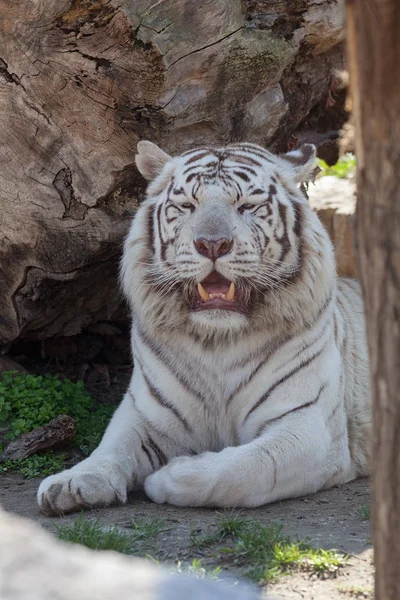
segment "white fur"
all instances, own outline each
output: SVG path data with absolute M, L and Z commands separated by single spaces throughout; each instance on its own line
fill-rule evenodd
M 254 152 L 265 152 L 267 162 L 250 183 L 267 189 L 276 171 L 280 177 L 270 226 L 265 219 L 263 225 L 270 241 L 261 256 L 249 227 L 252 217 L 237 213 L 235 195 L 217 179 L 198 186 L 196 210 L 174 220 L 174 226 L 163 220 L 154 241 L 154 256 L 149 250 L 149 213 L 164 203 L 170 181 L 185 188 L 184 166 L 191 154 L 168 160 L 151 146 L 149 156 L 141 157 L 148 175 L 157 165 L 148 200 L 139 208 L 126 241 L 122 266 L 123 286 L 133 312 L 132 345 L 135 367 L 129 388 L 94 454 L 71 469 L 43 480 L 37 495 L 42 510 L 56 513 L 126 501 L 128 491 L 144 486 L 147 495 L 156 502 L 188 506 L 254 506 L 318 491 L 369 473 L 371 419 L 367 354 L 360 290 L 355 282 L 337 280 L 331 244 L 319 220 L 308 206 L 296 185 L 300 172 L 305 179 L 312 169 L 314 153 L 306 148 L 303 165 L 294 164 L 301 155 L 277 158 L 252 145 L 243 145 L 244 157 Z M 209 259 L 195 253 L 192 233 L 212 226 L 213 220 L 235 232 L 235 245 L 232 253 L 217 260 L 216 268 L 231 281 L 240 281 L 239 256 L 246 256 L 248 277 L 266 285 L 250 316 L 217 310 L 193 314 L 187 307 L 183 292 L 205 278 L 214 268 Z M 290 247 L 283 262 L 278 260 L 282 246 L 276 240 L 286 233 L 277 206 L 284 206 Z M 301 239 L 296 238 L 296 208 L 301 211 Z M 159 277 L 160 287 L 153 291 L 148 276 Z M 269 396 L 256 410 L 250 411 L 269 389 Z M 199 158 L 200 171 L 211 157 Z M 171 286 L 180 281 L 182 290 Z M 284 286 L 284 277 L 294 278 Z

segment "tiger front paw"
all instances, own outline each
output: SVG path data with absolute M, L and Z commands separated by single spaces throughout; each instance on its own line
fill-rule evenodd
M 214 491 L 218 475 L 213 453 L 206 453 L 200 456 L 175 458 L 163 468 L 147 477 L 144 485 L 145 491 L 149 498 L 157 503 L 167 503 L 179 506 L 200 506 L 215 505 Z
M 127 483 L 125 477 L 117 467 L 104 465 L 97 467 L 88 465 L 84 468 L 77 466 L 48 477 L 41 482 L 37 495 L 38 503 L 41 511 L 48 515 L 54 515 L 72 512 L 94 507 L 125 503 L 127 499 Z

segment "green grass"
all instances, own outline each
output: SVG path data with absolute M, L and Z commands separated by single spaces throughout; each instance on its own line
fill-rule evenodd
M 337 587 L 339 592 L 357 598 L 365 598 L 373 594 L 373 588 L 369 586 L 345 585 L 341 584 Z
M 356 160 L 354 155 L 350 153 L 347 153 L 339 159 L 335 165 L 331 166 L 327 165 L 325 161 L 321 159 L 317 159 L 317 163 L 322 172 L 319 176 L 324 176 L 328 175 L 335 176 L 339 178 L 347 178 L 355 172 L 356 164 Z
M 339 567 L 345 562 L 346 557 L 334 550 L 314 549 L 307 541 L 292 541 L 288 536 L 284 535 L 282 525 L 278 524 L 263 525 L 258 521 L 231 514 L 220 517 L 212 531 L 202 534 L 191 533 L 191 542 L 193 547 L 204 552 L 205 548 L 213 547 L 214 556 L 224 559 L 225 564 L 230 564 L 240 570 L 242 574 L 259 583 L 271 581 L 289 572 L 296 570 L 310 571 L 319 575 L 336 572 Z
M 15 439 L 22 434 L 46 424 L 59 415 L 66 414 L 76 419 L 76 435 L 73 442 L 85 455 L 89 454 L 99 443 L 114 410 L 115 406 L 108 404 L 98 405 L 89 394 L 81 381 L 75 383 L 67 379 L 61 379 L 56 375 L 41 376 L 14 372 L 6 372 L 1 375 L 0 382 L 0 427 L 8 430 L 4 436 L 4 442 Z M 64 464 L 64 456 L 47 452 L 39 455 L 16 461 L 7 461 L 0 464 L 0 471 L 19 472 L 29 477 L 48 475 L 63 468 Z
M 111 550 L 125 554 L 131 554 L 135 551 L 134 540 L 129 534 L 116 527 L 112 527 L 106 528 L 102 526 L 99 520 L 85 520 L 81 514 L 72 525 L 63 525 L 56 528 L 59 539 L 66 542 L 80 544 L 90 549 L 97 550 Z
M 80 544 L 88 548 L 96 550 L 111 550 L 125 554 L 142 554 L 142 541 L 152 539 L 165 530 L 164 520 L 158 519 L 141 519 L 133 520 L 131 528 L 125 531 L 115 526 L 108 527 L 104 527 L 101 523 L 99 519 L 95 520 L 85 519 L 82 514 L 70 525 L 63 525 L 56 528 L 59 539 L 67 542 Z
M 194 558 L 189 565 L 179 561 L 170 569 L 171 574 L 178 574 L 191 575 L 199 579 L 206 579 L 217 580 L 221 573 L 221 567 L 215 567 L 214 569 L 210 570 L 204 567 L 201 559 Z
M 334 574 L 346 561 L 346 556 L 333 550 L 315 549 L 306 541 L 293 541 L 283 533 L 282 525 L 278 524 L 263 525 L 258 521 L 232 513 L 219 516 L 209 532 L 204 535 L 192 531 L 190 537 L 192 548 L 203 553 L 203 558 L 193 558 L 189 563 L 176 557 L 176 564 L 171 568 L 171 572 L 191 574 L 201 578 L 218 578 L 222 567 L 231 570 L 258 583 L 270 582 L 285 574 L 298 570 L 311 572 L 320 575 Z M 126 554 L 145 556 L 156 562 L 159 545 L 158 535 L 167 531 L 164 520 L 140 518 L 133 520 L 131 528 L 124 530 L 117 527 L 104 527 L 99 520 L 85 520 L 81 514 L 72 524 L 56 527 L 60 540 L 81 544 L 91 549 L 100 550 L 112 550 Z M 210 568 L 203 566 L 203 560 L 216 565 Z
M 169 530 L 165 527 L 165 520 L 156 518 L 150 520 L 145 518 L 139 518 L 137 519 L 133 519 L 131 525 L 135 541 L 141 541 L 151 539 L 162 533 Z
M 370 506 L 368 505 L 363 505 L 360 510 L 360 517 L 362 521 L 370 520 Z

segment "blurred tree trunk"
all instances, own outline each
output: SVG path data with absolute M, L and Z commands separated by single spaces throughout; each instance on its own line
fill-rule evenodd
M 322 131 L 339 127 L 340 106 L 333 107 L 336 82 L 334 69 L 342 67 L 343 7 L 340 2 L 304 0 L 160 0 L 0 0 L 0 346 L 21 337 L 40 338 L 74 334 L 92 323 L 117 319 L 120 306 L 116 276 L 122 240 L 143 184 L 133 165 L 136 142 L 144 137 L 159 143 L 169 152 L 180 152 L 194 145 L 249 140 L 284 149 L 300 124 Z
M 400 4 L 398 0 L 347 0 L 347 26 L 351 92 L 355 115 L 358 176 L 357 232 L 359 263 L 365 301 L 374 403 L 373 496 L 373 523 L 376 575 L 376 600 L 394 600 L 400 597 L 400 319 L 400 67 Z

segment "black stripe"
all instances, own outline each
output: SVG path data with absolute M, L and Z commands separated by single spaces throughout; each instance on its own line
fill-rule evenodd
M 269 388 L 267 391 L 256 403 L 248 412 L 243 422 L 243 425 L 250 415 L 252 413 L 259 408 L 261 404 L 265 402 L 273 391 L 280 385 L 286 381 L 295 374 L 310 364 L 322 353 L 325 348 L 325 345 L 324 347 L 305 361 L 302 362 L 286 375 L 284 376 Z
M 276 195 L 277 191 L 276 186 L 274 184 L 270 184 L 269 187 L 269 196 L 271 196 Z
M 160 346 L 159 346 L 144 332 L 142 328 L 137 326 L 137 332 L 141 339 L 142 343 L 144 343 L 158 359 L 171 373 L 177 380 L 187 392 L 204 401 L 205 397 L 201 395 L 189 386 L 187 380 L 179 375 L 174 369 L 170 362 L 163 354 Z
M 253 158 L 251 157 L 246 156 L 242 156 L 238 153 L 234 151 L 232 152 L 228 151 L 226 155 L 226 158 L 232 160 L 236 160 L 236 162 L 242 165 L 242 164 L 253 165 L 260 167 L 262 167 L 262 164 Z
M 166 455 L 156 443 L 152 437 L 148 434 L 147 433 L 148 438 L 148 442 L 155 453 L 159 461 L 160 466 L 166 465 L 168 461 Z
M 136 401 L 134 396 L 132 392 L 128 389 L 128 394 L 131 398 L 134 405 L 135 405 L 135 409 L 140 416 L 144 423 L 145 423 L 146 427 L 152 429 L 159 437 L 167 439 L 171 443 L 176 442 L 170 438 L 164 431 L 159 430 L 157 426 L 149 420 L 146 416 L 136 405 Z M 142 443 L 141 437 L 138 431 L 134 429 L 134 430 L 138 437 Z M 154 442 L 148 433 L 148 431 L 146 431 L 150 444 L 152 440 L 154 444 Z M 160 451 L 163 456 L 165 456 L 163 452 Z M 160 448 L 157 446 L 158 450 Z
M 184 157 L 189 156 L 196 153 L 205 152 L 216 155 L 217 150 L 215 147 L 205 146 L 200 146 L 187 151 L 186 151 L 180 156 Z
M 164 206 L 160 204 L 157 209 L 157 218 L 158 232 L 158 236 L 160 241 L 161 251 L 161 259 L 164 263 L 165 262 L 166 256 L 166 252 L 168 244 L 163 240 L 162 230 L 161 217 L 161 212 L 163 207 Z
M 347 278 L 341 278 L 341 283 L 347 285 L 353 292 L 359 296 L 360 296 L 361 293 L 359 285 L 357 281 L 353 279 Z
M 142 369 L 142 374 L 152 397 L 161 405 L 166 408 L 170 410 L 181 422 L 187 431 L 190 431 L 191 429 L 188 423 L 175 406 L 174 406 L 165 398 L 161 394 L 157 388 L 156 389 L 145 374 Z
M 273 466 L 273 470 L 272 485 L 270 491 L 271 492 L 273 491 L 276 485 L 277 481 L 277 466 L 275 457 L 272 454 L 267 448 L 262 447 L 261 449 L 271 460 Z
M 154 216 L 155 206 L 150 204 L 147 217 L 148 240 L 149 246 L 149 250 L 150 250 L 153 255 L 155 251 L 154 244 Z
M 330 290 L 330 291 L 323 303 L 318 310 L 317 314 L 316 314 L 314 319 L 310 322 L 305 323 L 305 328 L 309 329 L 309 330 L 315 325 L 322 315 L 329 307 L 334 297 L 333 292 L 333 290 Z M 328 322 L 331 323 L 330 319 Z
M 236 395 L 238 393 L 246 386 L 250 383 L 257 374 L 266 364 L 277 351 L 279 350 L 287 343 L 288 339 L 286 339 L 277 344 L 273 345 L 269 344 L 267 348 L 264 346 L 261 350 L 254 355 L 248 357 L 240 362 L 237 362 L 230 366 L 230 372 L 234 369 L 246 367 L 252 360 L 256 360 L 261 356 L 262 360 L 254 369 L 246 380 L 241 383 L 228 399 L 226 405 L 228 406 Z
M 258 188 L 251 192 L 250 196 L 257 195 L 265 195 L 266 193 L 266 191 L 259 188 Z
M 213 154 L 208 151 L 202 151 L 190 157 L 184 164 L 186 166 L 196 161 L 197 160 L 199 160 L 204 157 L 211 154 L 211 155 Z
M 275 234 L 276 241 L 278 241 L 281 245 L 281 253 L 277 263 L 282 263 L 287 255 L 291 249 L 291 245 L 287 231 L 287 207 L 280 202 L 278 202 L 279 217 L 283 225 L 284 232 L 280 238 Z
M 302 353 L 311 348 L 316 342 L 320 341 L 323 335 L 325 334 L 326 330 L 331 323 L 332 322 L 328 319 L 327 319 L 321 330 L 317 333 L 315 338 L 314 338 L 303 346 L 302 347 L 288 362 L 290 362 L 294 360 L 299 357 Z
M 290 410 L 285 413 L 262 424 L 259 428 L 257 433 L 255 437 L 259 437 L 263 433 L 265 428 L 273 423 L 278 421 L 291 414 L 310 407 L 317 403 L 323 391 L 326 387 L 328 383 L 324 383 L 320 388 L 317 395 L 313 400 L 306 403 L 302 405 Z
M 339 333 L 338 328 L 336 311 L 334 311 L 333 314 L 334 332 L 334 336 L 335 344 L 338 345 L 338 337 Z
M 205 176 L 209 176 L 212 174 L 214 175 L 218 170 L 219 166 L 220 166 L 218 162 L 214 161 L 206 164 L 194 164 L 187 168 L 182 171 L 182 175 L 184 176 L 194 172 L 201 173 Z
M 250 229 L 253 234 L 254 238 L 254 242 L 255 241 L 258 248 L 259 253 L 262 254 L 264 250 L 263 245 L 262 247 L 261 241 L 259 237 L 256 225 L 254 222 L 251 222 L 250 225 Z
M 293 229 L 294 234 L 299 238 L 301 237 L 302 229 L 302 222 L 303 218 L 302 209 L 300 203 L 296 201 L 293 201 L 292 206 L 294 212 L 295 220 L 294 224 Z
M 266 234 L 262 227 L 257 223 L 254 224 L 257 230 L 260 231 L 263 239 L 263 246 L 262 244 L 260 236 L 258 236 L 260 240 L 260 245 L 262 249 L 262 252 L 264 252 L 270 241 L 270 239 Z
M 190 174 L 192 174 L 195 172 L 200 173 L 204 168 L 204 166 L 202 165 L 195 164 L 191 166 L 186 168 L 183 172 L 182 170 L 182 176 Z
M 258 175 L 257 174 L 257 171 L 253 168 L 249 166 L 239 163 L 238 164 L 230 165 L 223 165 L 223 170 L 226 177 L 231 178 L 231 174 L 232 172 L 237 175 L 242 172 L 249 173 L 254 176 Z M 245 181 L 250 181 L 250 179 L 249 179 Z
M 240 145 L 242 146 L 238 146 L 228 147 L 229 151 L 233 150 L 233 151 L 237 150 L 239 153 L 242 152 L 246 154 L 250 153 L 266 161 L 267 162 L 271 163 L 275 163 L 276 162 L 272 159 L 266 154 L 262 153 L 262 149 L 256 149 L 252 146 L 250 146 L 252 147 Z
M 200 179 L 198 178 L 194 183 L 192 187 L 192 193 L 191 191 L 192 197 L 192 198 L 199 202 L 197 195 L 197 193 L 200 187 Z
M 188 183 L 197 176 L 199 175 L 199 172 L 195 172 L 197 173 L 191 173 L 186 179 L 186 183 Z
M 151 455 L 149 451 L 146 447 L 142 441 L 141 448 L 142 450 L 146 455 L 153 469 L 155 468 L 155 466 Z
M 250 180 L 249 176 L 246 173 L 238 171 L 234 171 L 234 174 L 239 177 L 246 182 L 249 182 Z
M 337 412 L 343 405 L 343 401 L 344 401 L 342 397 L 340 397 L 340 398 L 335 406 L 335 407 L 330 414 L 327 419 L 327 424 L 331 423 L 330 422 L 335 416 Z

